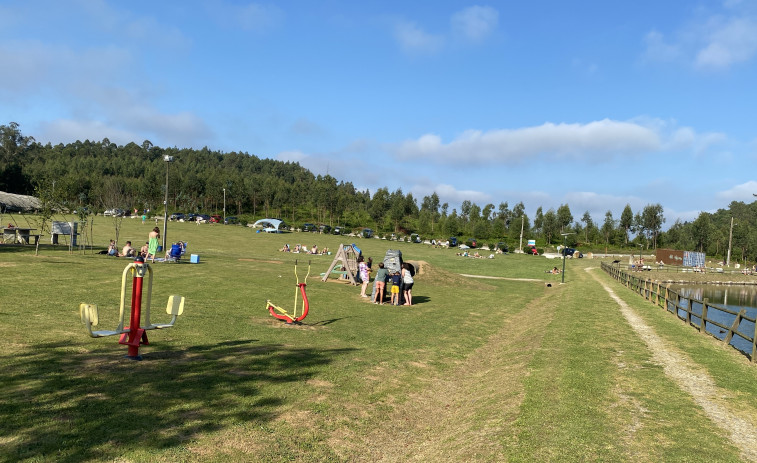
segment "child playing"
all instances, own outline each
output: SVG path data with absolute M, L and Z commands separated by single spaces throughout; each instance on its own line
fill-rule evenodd
M 372 295 L 374 304 L 384 304 L 384 292 L 386 281 L 388 274 L 388 270 L 384 268 L 384 262 L 378 263 L 379 269 L 377 272 L 375 279 L 375 288 Z
M 399 272 L 397 272 L 391 275 L 392 284 L 391 291 L 391 305 L 399 305 L 399 289 L 401 276 Z

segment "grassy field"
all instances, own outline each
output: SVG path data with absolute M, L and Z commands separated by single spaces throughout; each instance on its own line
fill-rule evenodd
M 568 261 L 565 279 L 544 272 L 561 262 L 520 254 L 481 259 L 457 257 L 454 249 L 434 249 L 425 245 L 302 233 L 266 235 L 244 227 L 169 223 L 168 239 L 188 241 L 188 252 L 200 255 L 200 264 L 154 264 L 153 319 L 168 320 L 161 308 L 171 293 L 186 296 L 185 312 L 172 329 L 148 332 L 150 344 L 141 348 L 142 362 L 125 359 L 126 348 L 114 338 L 88 338 L 77 314 L 79 302 L 97 303 L 100 308 L 100 329 L 116 328 L 121 274 L 128 260 L 43 245 L 37 257 L 32 246 L 0 246 L 0 370 L 0 462 L 168 461 L 742 461 L 743 451 L 669 378 L 591 274 L 600 263 L 588 259 Z M 354 241 L 377 262 L 388 249 L 401 249 L 405 259 L 419 263 L 412 307 L 376 306 L 359 298 L 359 288 L 336 281 L 319 281 L 334 257 L 278 253 L 284 243 L 335 248 Z M 750 410 L 757 397 L 757 373 L 743 356 L 695 333 L 624 288 L 615 289 L 667 341 L 713 378 L 742 410 Z M 296 258 L 300 282 L 311 265 L 307 288 L 311 311 L 301 326 L 288 326 L 267 314 L 266 299 L 286 308 L 294 304 Z M 125 218 L 119 241 L 143 244 L 153 224 Z M 112 219 L 97 217 L 94 226 L 94 240 L 102 249 L 113 234 Z M 500 278 L 471 278 L 461 274 Z

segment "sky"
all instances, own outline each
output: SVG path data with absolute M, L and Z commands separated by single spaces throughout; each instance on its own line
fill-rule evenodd
M 628 203 L 635 213 L 650 204 L 662 204 L 667 228 L 677 220 L 692 221 L 703 211 L 713 212 L 735 201 L 753 202 L 757 186 L 757 0 L 642 0 L 630 2 L 544 0 L 536 2 L 396 1 L 231 1 L 0 0 L 0 124 L 18 123 L 23 134 L 51 144 L 107 139 L 120 145 L 147 140 L 160 147 L 202 148 L 298 162 L 318 176 L 327 174 L 374 194 L 381 187 L 413 194 L 418 202 L 435 191 L 451 212 L 466 199 L 479 205 L 524 202 L 528 216 L 567 204 L 577 222 L 587 210 L 599 224 L 609 210 L 617 220 Z

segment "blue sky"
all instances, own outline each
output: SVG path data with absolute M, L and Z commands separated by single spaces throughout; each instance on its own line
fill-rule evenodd
M 0 123 L 18 122 L 23 133 L 52 144 L 108 138 L 119 144 L 148 140 L 161 147 L 203 147 L 299 162 L 315 173 L 331 175 L 373 193 L 381 186 L 411 192 L 419 200 L 435 191 L 452 209 L 467 199 L 480 205 L 523 202 L 529 215 L 568 203 L 576 221 L 588 210 L 599 223 L 609 209 L 617 220 L 626 203 L 636 212 L 648 204 L 662 203 L 668 225 L 740 201 L 751 202 L 757 187 L 757 0 L 609 2 L 605 1 L 475 2 L 453 1 L 286 1 L 263 3 L 240 1 L 0 1 Z

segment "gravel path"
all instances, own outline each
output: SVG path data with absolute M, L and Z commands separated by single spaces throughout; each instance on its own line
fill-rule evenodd
M 740 449 L 744 459 L 757 462 L 757 419 L 748 420 L 739 416 L 744 414 L 731 409 L 727 399 L 729 392 L 716 386 L 711 377 L 684 353 L 669 345 L 661 338 L 623 300 L 619 298 L 609 286 L 600 280 L 594 272 L 590 272 L 593 268 L 587 268 L 586 270 L 608 293 L 618 304 L 623 315 L 636 332 L 647 345 L 653 356 L 654 361 L 662 366 L 665 372 L 682 390 L 687 392 L 704 411 L 714 424 L 726 432 L 734 446 Z

